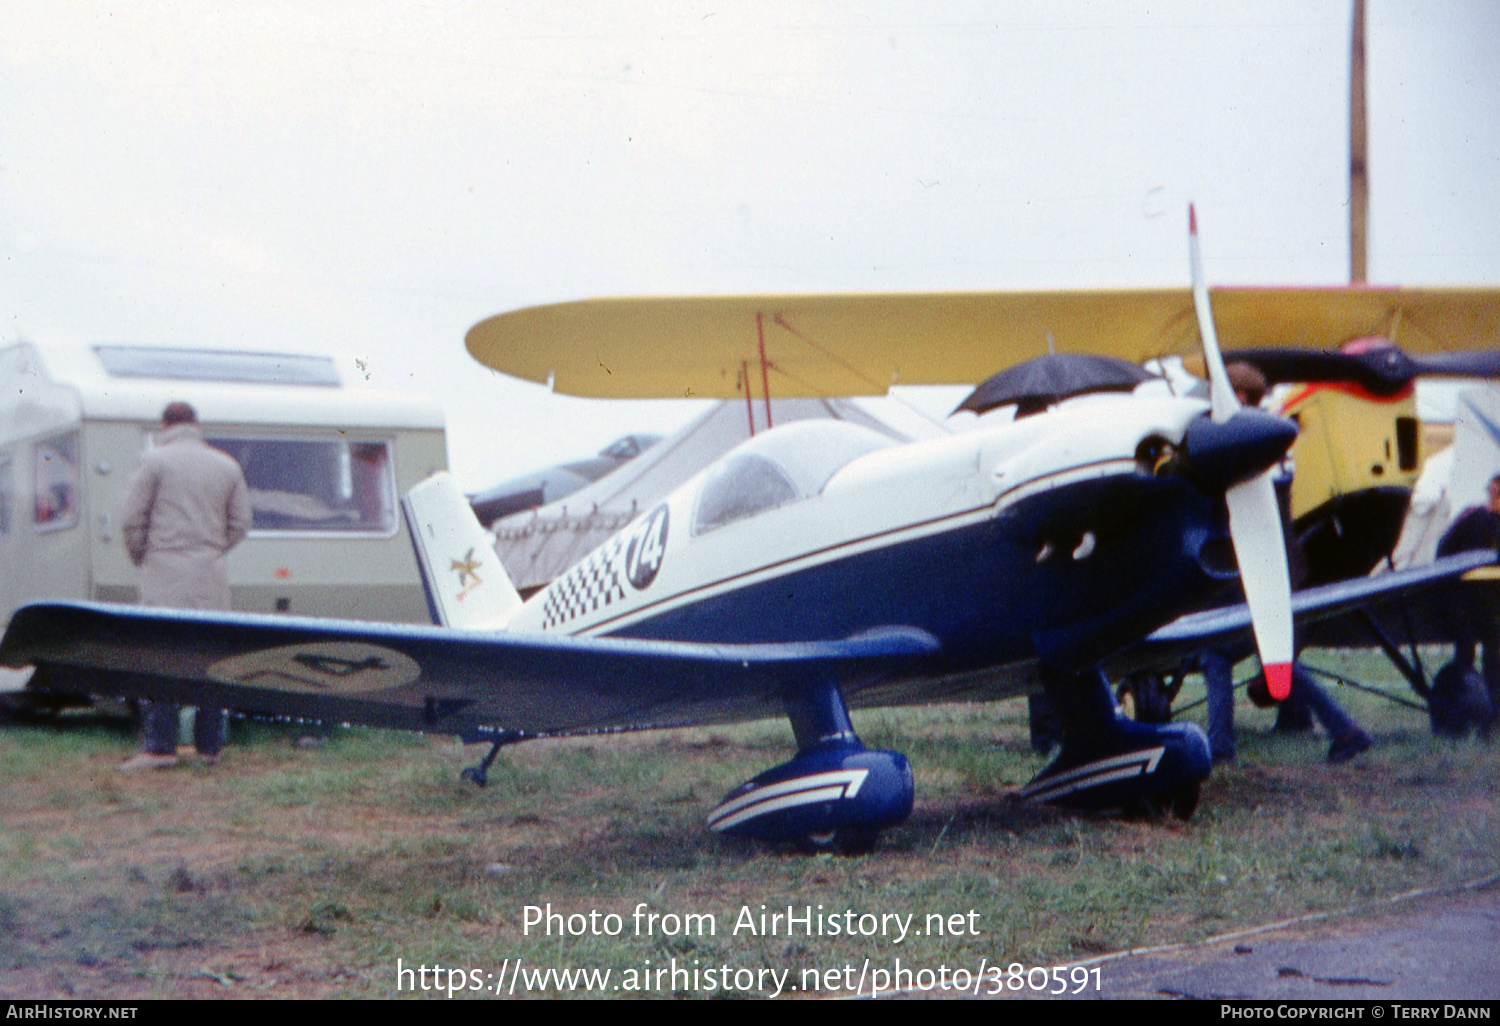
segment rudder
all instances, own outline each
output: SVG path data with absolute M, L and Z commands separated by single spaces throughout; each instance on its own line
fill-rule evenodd
M 438 472 L 413 488 L 401 501 L 434 622 L 447 627 L 480 630 L 501 630 L 523 603 L 497 556 L 491 536 L 484 530 L 448 472 Z

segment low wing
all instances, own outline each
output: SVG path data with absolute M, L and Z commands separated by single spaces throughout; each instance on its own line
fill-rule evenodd
M 716 645 L 451 630 L 447 628 L 225 613 L 198 613 L 85 603 L 47 603 L 18 609 L 0 645 L 0 665 L 37 665 L 40 686 L 133 698 L 158 699 L 284 716 L 461 735 L 483 728 L 545 735 L 757 719 L 785 715 L 787 698 L 813 683 L 838 682 L 852 705 L 1008 697 L 1028 676 L 1021 667 L 1007 682 L 923 683 L 922 662 L 937 652 L 936 639 L 917 630 L 894 628 L 840 641 L 757 645 Z M 1294 615 L 1310 644 L 1373 644 L 1361 619 L 1400 599 L 1400 615 L 1417 641 L 1448 640 L 1454 586 L 1500 589 L 1492 552 L 1453 556 L 1426 567 L 1305 590 L 1294 596 Z M 1249 614 L 1242 604 L 1184 616 L 1106 662 L 1110 676 L 1174 663 L 1209 646 L 1248 653 L 1252 647 Z
M 747 374 L 752 393 L 759 396 L 762 354 L 773 397 L 883 394 L 894 384 L 972 384 L 1015 362 L 1055 351 L 1111 355 L 1137 363 L 1153 357 L 1196 352 L 1198 336 L 1191 291 L 1185 289 L 899 294 L 790 295 L 600 299 L 525 308 L 483 320 L 467 333 L 466 346 L 477 360 L 507 375 L 551 384 L 557 391 L 580 396 L 625 398 L 668 397 L 732 398 L 745 395 Z M 1225 349 L 1278 346 L 1333 350 L 1353 338 L 1377 335 L 1390 338 L 1412 354 L 1500 347 L 1500 288 L 1222 288 L 1210 290 L 1220 342 Z
M 936 650 L 936 641 L 920 631 L 892 629 L 834 642 L 736 646 L 461 631 L 444 628 L 227 613 L 199 613 L 84 603 L 49 603 L 18 609 L 0 645 L 0 665 L 37 664 L 43 685 L 124 697 L 168 700 L 259 713 L 463 735 L 481 727 L 545 734 L 653 727 L 783 716 L 786 698 L 813 681 L 835 680 L 850 690 L 873 685 Z
M 1454 585 L 1492 587 L 1500 583 L 1489 568 L 1497 560 L 1494 551 L 1477 551 L 1446 557 L 1426 566 L 1334 583 L 1294 593 L 1292 601 L 1300 642 L 1307 645 L 1370 647 L 1378 643 L 1367 626 L 1367 617 L 1393 613 L 1402 620 L 1401 640 L 1426 643 L 1451 641 L 1453 592 Z M 1113 677 L 1144 668 L 1174 663 L 1208 647 L 1249 654 L 1252 649 L 1249 612 L 1242 603 L 1185 615 L 1109 661 L 1108 667 Z

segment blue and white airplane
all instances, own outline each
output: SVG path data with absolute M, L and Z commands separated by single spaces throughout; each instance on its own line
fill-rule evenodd
M 461 735 L 494 743 L 486 760 L 465 774 L 479 783 L 501 745 L 529 738 L 787 716 L 796 739 L 796 755 L 731 791 L 707 817 L 713 831 L 859 852 L 909 815 L 914 797 L 911 769 L 900 752 L 867 750 L 852 727 L 848 707 L 1010 698 L 1040 687 L 1060 716 L 1064 743 L 1023 796 L 1094 808 L 1153 806 L 1190 814 L 1211 764 L 1206 737 L 1194 724 L 1137 724 L 1118 715 L 1108 684 L 1109 667 L 1254 633 L 1273 695 L 1285 696 L 1293 650 L 1293 618 L 1279 514 L 1269 480 L 1297 433 L 1292 423 L 1237 403 L 1220 358 L 1193 235 L 1195 303 L 1212 384 L 1212 400 L 1120 394 L 1063 402 L 1048 412 L 951 436 L 903 444 L 843 421 L 793 423 L 755 436 L 703 471 L 549 586 L 523 603 L 456 485 L 443 475 L 423 483 L 403 502 L 437 625 L 426 627 L 55 603 L 19 610 L 0 645 L 0 664 L 37 666 L 36 687 L 85 673 L 94 692 Z M 1442 578 L 1467 564 L 1299 596 L 1298 615 L 1315 615 Z M 1231 594 L 1238 580 L 1250 600 L 1245 610 L 1178 620 Z

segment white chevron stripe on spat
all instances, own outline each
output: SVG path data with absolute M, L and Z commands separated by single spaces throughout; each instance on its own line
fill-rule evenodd
M 1027 800 L 1048 801 L 1092 787 L 1119 780 L 1148 775 L 1156 770 L 1165 752 L 1164 745 L 1135 751 L 1089 763 L 1029 785 L 1020 792 L 1020 798 Z
M 711 830 L 722 831 L 759 816 L 789 808 L 831 800 L 855 798 L 869 774 L 869 769 L 845 769 L 814 774 L 760 787 L 721 804 L 709 814 L 707 822 Z

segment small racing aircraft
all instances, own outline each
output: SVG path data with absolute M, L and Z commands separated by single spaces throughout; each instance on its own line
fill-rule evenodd
M 1092 395 L 1012 422 L 904 445 L 842 421 L 798 423 L 760 434 L 714 463 L 542 591 L 522 603 L 458 489 L 441 474 L 414 489 L 403 503 L 438 627 L 419 627 L 57 603 L 19 610 L 0 645 L 0 664 L 37 664 L 37 686 L 83 671 L 103 693 L 462 735 L 493 744 L 487 758 L 464 775 L 480 783 L 501 745 L 534 737 L 787 716 L 797 754 L 731 791 L 707 818 L 713 831 L 859 852 L 911 812 L 912 770 L 900 752 L 867 750 L 852 727 L 848 707 L 1014 697 L 1040 686 L 1060 715 L 1064 743 L 1022 796 L 1090 808 L 1152 806 L 1190 815 L 1211 765 L 1207 740 L 1196 725 L 1135 723 L 1118 715 L 1107 679 L 1111 660 L 1152 660 L 1253 632 L 1273 696 L 1285 697 L 1293 648 L 1293 619 L 1280 517 L 1269 479 L 1297 434 L 1291 422 L 1239 404 L 1226 377 L 1192 226 L 1193 305 L 1212 384 L 1211 400 L 1127 394 Z M 766 323 L 821 348 L 785 311 L 800 304 L 846 334 L 870 306 L 904 310 L 899 296 L 810 299 L 625 301 L 637 328 L 654 321 L 673 339 L 699 334 L 697 377 L 676 365 L 672 343 L 654 364 L 683 391 L 750 390 L 751 357 L 703 362 L 720 340 L 724 311 L 760 329 L 755 362 L 764 388 L 772 375 L 822 390 L 821 367 L 867 391 L 876 381 L 853 354 L 823 348 L 817 361 L 766 353 Z M 592 303 L 479 324 L 469 335 L 470 351 L 505 370 L 534 357 L 557 318 L 596 318 Z M 1431 568 L 1299 594 L 1296 616 L 1334 615 L 1379 594 L 1427 586 L 1478 564 L 1468 556 Z M 1019 299 L 1108 336 L 1118 294 Z M 593 352 L 615 380 L 632 379 L 610 333 L 575 335 L 600 340 Z M 1249 606 L 1178 620 L 1237 585 Z M 1495 293 L 1468 302 L 1471 315 L 1500 320 Z M 942 312 L 943 297 L 905 297 L 924 311 Z M 952 312 L 942 324 L 972 336 L 978 328 Z M 1416 304 L 1439 318 L 1453 315 L 1423 298 Z

